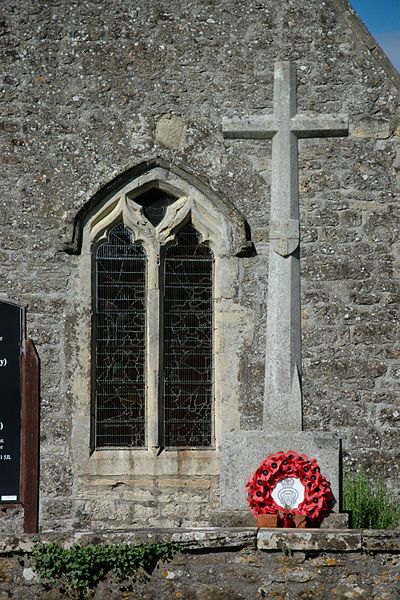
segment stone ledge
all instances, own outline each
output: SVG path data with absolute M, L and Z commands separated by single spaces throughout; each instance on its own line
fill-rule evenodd
M 126 543 L 131 544 L 147 544 L 165 542 L 179 543 L 184 550 L 233 549 L 239 550 L 246 547 L 256 548 L 257 531 L 256 527 L 240 528 L 201 527 L 188 529 L 162 528 L 134 529 L 58 532 L 51 531 L 33 535 L 28 534 L 14 535 L 0 535 L 0 555 L 21 551 L 30 553 L 36 543 L 56 543 L 63 547 L 68 547 L 74 544 L 85 545 Z
M 362 530 L 361 534 L 362 536 L 362 548 L 364 552 L 372 553 L 379 552 L 400 552 L 400 530 Z
M 179 543 L 184 551 L 240 550 L 244 548 L 250 548 L 270 552 L 327 552 L 346 553 L 350 552 L 381 553 L 400 553 L 400 530 L 363 530 L 313 529 L 299 530 L 275 528 L 271 529 L 265 528 L 257 530 L 253 527 L 205 527 L 188 529 L 158 528 L 85 531 L 56 532 L 51 531 L 33 535 L 24 534 L 18 535 L 0 535 L 0 555 L 21 552 L 30 553 L 36 543 L 56 543 L 63 547 L 68 547 L 74 544 L 86 545 L 127 543 L 134 544 L 169 542 Z
M 340 552 L 393 553 L 400 552 L 400 530 L 368 530 L 308 529 L 304 530 L 272 529 L 265 528 L 258 531 L 257 540 L 257 549 L 269 551 L 297 551 Z
M 263 550 L 292 551 L 316 551 L 339 552 L 356 552 L 362 550 L 361 531 L 356 531 L 331 529 L 333 530 L 315 530 L 309 529 L 305 530 L 271 529 L 259 529 L 257 540 L 257 549 Z

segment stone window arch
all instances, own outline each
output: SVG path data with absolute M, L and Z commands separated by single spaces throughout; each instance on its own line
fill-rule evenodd
M 93 316 L 94 342 L 94 391 L 92 418 L 92 448 L 128 447 L 211 448 L 215 446 L 213 357 L 214 353 L 213 326 L 214 253 L 220 257 L 228 253 L 232 234 L 230 221 L 200 194 L 194 197 L 193 190 L 183 189 L 182 182 L 174 182 L 160 167 L 156 173 L 146 174 L 110 198 L 88 224 L 90 245 L 96 254 L 96 277 L 91 296 L 95 298 Z M 129 335 L 118 326 L 132 294 L 138 313 L 129 317 L 137 321 L 142 310 L 146 312 L 139 329 L 135 330 L 136 341 L 129 352 L 113 338 Z M 115 274 L 101 273 L 111 262 L 114 266 Z M 98 313 L 99 302 L 110 304 L 109 315 L 103 306 Z M 114 239 L 119 236 L 121 256 L 114 256 L 118 248 Z M 126 277 L 136 278 L 133 286 L 127 282 Z M 113 256 L 113 261 L 106 256 L 107 252 Z M 115 324 L 110 334 L 110 322 Z M 203 273 L 196 273 L 196 265 Z M 131 273 L 125 277 L 124 269 Z M 98 277 L 106 277 L 106 283 Z
M 176 473 L 183 468 L 182 456 L 189 471 L 198 469 L 199 460 L 208 465 L 201 468 L 215 473 L 221 436 L 221 423 L 238 427 L 239 413 L 236 395 L 226 384 L 227 376 L 237 358 L 230 340 L 235 331 L 234 321 L 241 318 L 232 299 L 235 292 L 239 266 L 239 255 L 249 249 L 244 220 L 235 208 L 219 197 L 201 181 L 197 180 L 182 169 L 156 161 L 124 174 L 114 185 L 107 185 L 103 194 L 97 194 L 80 211 L 75 220 L 72 241 L 64 246 L 69 254 L 79 254 L 79 276 L 76 283 L 77 311 L 81 317 L 79 322 L 81 343 L 74 374 L 75 410 L 73 424 L 73 449 L 76 459 L 75 464 L 84 478 L 101 475 L 149 472 L 160 469 L 166 473 Z M 90 382 L 95 377 L 94 352 L 90 343 L 93 320 L 93 284 L 91 278 L 94 258 L 98 248 L 106 248 L 116 227 L 123 227 L 129 234 L 131 243 L 140 249 L 145 263 L 145 296 L 146 318 L 144 337 L 145 432 L 136 443 L 105 445 L 96 442 L 90 432 L 90 423 L 96 419 L 95 406 L 90 404 L 91 389 Z M 164 331 L 163 308 L 163 266 L 168 255 L 168 249 L 175 246 L 181 231 L 188 227 L 192 228 L 200 246 L 206 248 L 212 263 L 212 285 L 210 289 L 212 306 L 212 354 L 211 423 L 205 441 L 192 443 L 188 440 L 171 442 L 165 430 L 164 405 L 164 371 L 162 347 Z M 228 356 L 226 361 L 219 360 L 221 355 Z

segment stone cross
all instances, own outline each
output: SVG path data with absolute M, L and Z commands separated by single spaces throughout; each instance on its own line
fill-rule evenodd
M 275 65 L 273 115 L 258 115 L 239 118 L 224 118 L 222 125 L 224 136 L 229 138 L 272 139 L 272 163 L 269 260 L 267 304 L 267 336 L 264 405 L 264 431 L 302 431 L 301 349 L 299 237 L 298 160 L 298 138 L 346 136 L 348 132 L 348 115 L 328 115 L 309 116 L 297 113 L 296 86 L 296 66 L 288 62 L 280 62 Z

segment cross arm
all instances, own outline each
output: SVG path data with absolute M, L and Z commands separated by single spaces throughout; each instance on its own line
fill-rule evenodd
M 229 118 L 225 116 L 222 121 L 222 129 L 224 137 L 231 138 L 269 139 L 273 137 L 277 131 L 278 127 L 278 123 L 274 117 L 266 115 L 254 115 L 256 116 L 238 117 Z
M 343 137 L 348 135 L 349 127 L 349 118 L 347 114 L 339 114 L 335 115 L 325 114 L 317 116 L 310 116 L 303 114 L 298 114 L 291 119 L 291 131 L 295 134 L 297 138 L 328 137 Z

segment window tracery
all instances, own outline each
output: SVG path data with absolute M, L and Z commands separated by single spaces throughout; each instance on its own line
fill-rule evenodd
M 214 460 L 214 454 L 203 451 L 218 449 L 221 433 L 222 413 L 228 396 L 224 382 L 227 361 L 218 360 L 231 329 L 221 329 L 221 323 L 230 320 L 235 313 L 226 314 L 226 309 L 235 290 L 234 283 L 238 266 L 237 255 L 249 248 L 243 218 L 226 200 L 216 198 L 214 192 L 183 171 L 174 167 L 150 166 L 126 181 L 119 175 L 117 186 L 107 185 L 107 192 L 100 197 L 101 191 L 80 209 L 75 221 L 73 239 L 64 246 L 67 252 L 81 252 L 81 277 L 79 285 L 79 308 L 82 312 L 80 360 L 75 378 L 79 413 L 74 430 L 75 448 L 81 448 L 91 438 L 91 451 L 88 463 L 82 458 L 81 469 L 95 473 L 116 469 L 120 472 L 153 469 L 153 459 L 177 468 L 178 452 L 170 452 L 182 448 L 203 450 L 202 454 L 185 454 L 185 460 Z M 145 307 L 143 368 L 145 410 L 143 418 L 143 400 L 135 413 L 141 425 L 125 434 L 125 439 L 114 437 L 115 444 L 104 445 L 104 438 L 96 437 L 96 401 L 88 402 L 91 378 L 94 399 L 96 361 L 93 334 L 97 327 L 93 313 L 96 309 L 94 267 L 97 249 L 108 242 L 115 226 L 125 227 L 131 244 L 141 248 L 144 265 L 144 303 Z M 209 352 L 209 358 L 201 357 L 203 380 L 190 383 L 196 390 L 189 395 L 186 404 L 197 417 L 193 425 L 191 416 L 187 420 L 187 433 L 178 430 L 176 411 L 168 424 L 168 399 L 164 394 L 167 381 L 165 353 L 169 352 L 163 296 L 165 287 L 165 261 L 171 259 L 181 232 L 187 227 L 192 228 L 194 248 L 203 248 L 208 284 L 203 283 L 203 290 L 190 290 L 211 307 L 211 317 L 198 314 L 197 345 L 200 352 Z M 184 323 L 179 334 L 182 342 L 189 343 L 188 329 Z M 236 407 L 222 418 L 236 424 L 237 414 Z M 92 305 L 92 318 L 87 320 L 85 314 Z M 120 450 L 117 466 L 114 461 L 116 450 Z M 87 341 L 92 330 L 92 351 Z M 178 406 L 171 399 L 169 409 Z M 107 422 L 108 430 L 113 432 L 112 423 Z M 92 284 L 88 273 L 92 268 Z M 188 256 L 192 262 L 197 256 Z M 128 413 L 133 414 L 131 403 Z M 179 367 L 171 380 L 178 375 Z

